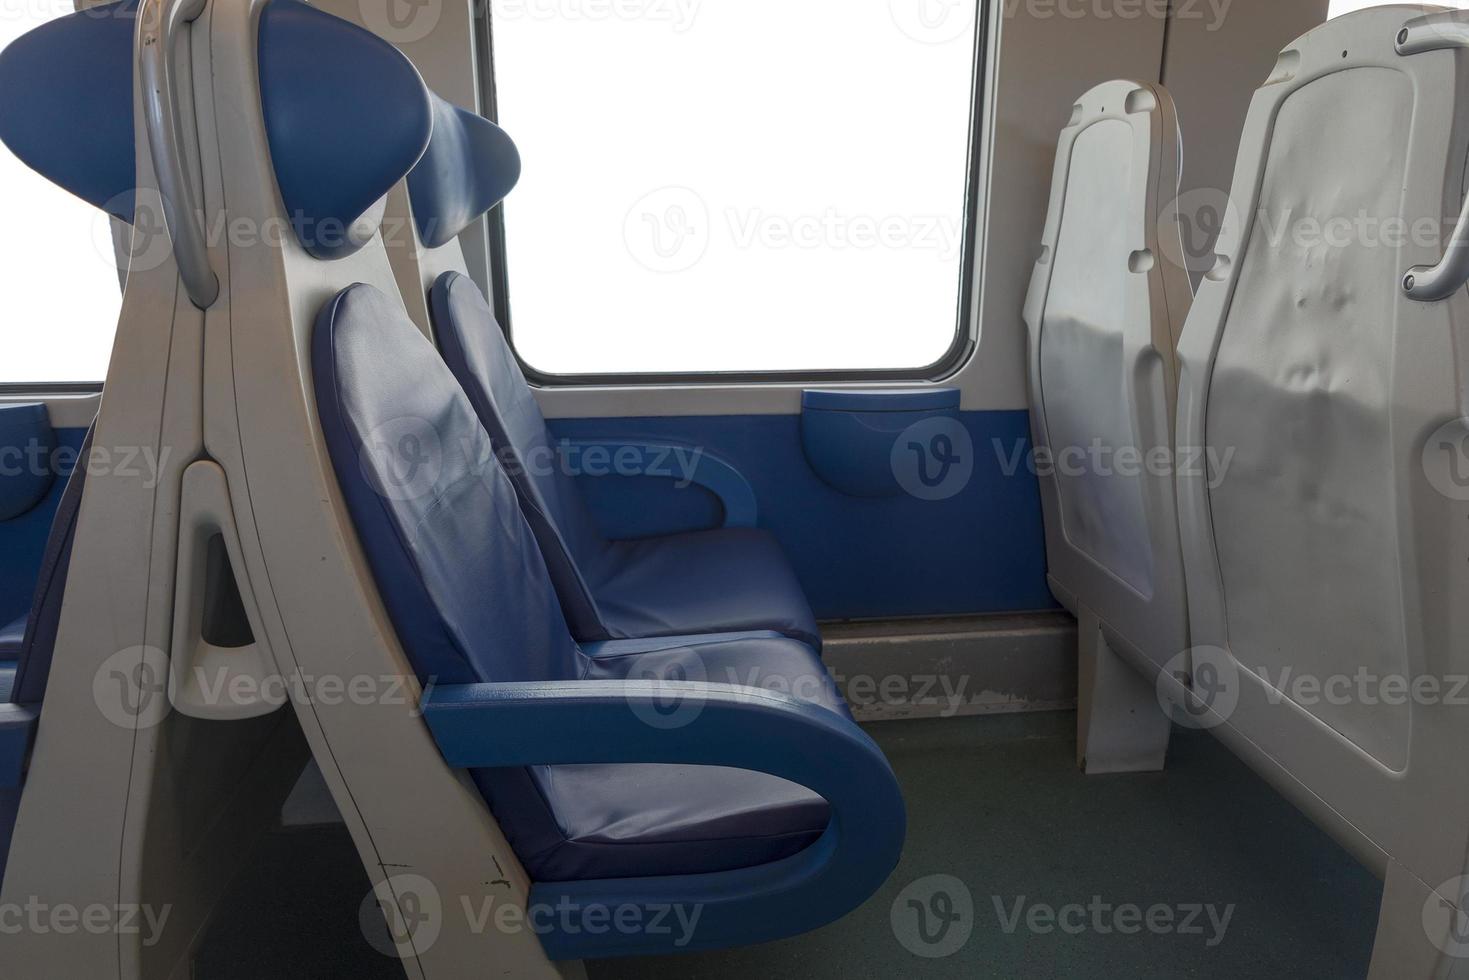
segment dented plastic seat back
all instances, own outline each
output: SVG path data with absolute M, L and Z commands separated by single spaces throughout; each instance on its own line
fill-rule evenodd
M 1389 898 L 1401 869 L 1431 889 L 1463 873 L 1469 793 L 1458 757 L 1469 730 L 1469 713 L 1451 703 L 1452 678 L 1469 670 L 1469 624 L 1463 612 L 1469 583 L 1469 495 L 1463 479 L 1469 314 L 1458 247 L 1444 218 L 1462 210 L 1469 148 L 1469 107 L 1462 82 L 1469 65 L 1469 21 L 1463 13 L 1422 16 L 1422 7 L 1375 8 L 1332 21 L 1291 44 L 1252 101 L 1216 262 L 1206 276 L 1182 338 L 1179 441 L 1211 459 L 1208 473 L 1185 472 L 1180 479 L 1180 515 L 1191 611 L 1193 707 L 1202 724 L 1210 725 L 1389 880 Z
M 1173 413 L 1176 396 L 1175 344 L 1192 299 L 1174 215 L 1181 161 L 1179 124 L 1170 95 L 1158 85 L 1114 80 L 1090 90 L 1077 101 L 1059 140 L 1049 212 L 1027 302 L 1032 423 L 1045 517 L 1050 582 L 1057 597 L 1087 622 L 1095 621 L 1113 648 L 1160 667 L 1186 648 L 1186 621 L 1173 485 Z

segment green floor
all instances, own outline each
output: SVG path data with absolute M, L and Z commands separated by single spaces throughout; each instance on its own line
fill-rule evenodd
M 847 918 L 813 934 L 749 949 L 653 959 L 604 961 L 588 964 L 591 980 L 682 978 L 928 977 L 1121 978 L 1355 978 L 1365 976 L 1375 924 L 1379 886 L 1375 879 L 1206 734 L 1178 732 L 1166 774 L 1085 778 L 1074 769 L 1074 714 L 1049 714 L 883 724 L 870 729 L 892 761 L 908 800 L 910 829 L 902 862 L 883 890 Z M 357 911 L 367 883 L 344 830 L 289 831 L 270 836 L 207 940 L 194 973 L 199 980 L 402 976 L 396 964 L 374 952 L 362 937 Z

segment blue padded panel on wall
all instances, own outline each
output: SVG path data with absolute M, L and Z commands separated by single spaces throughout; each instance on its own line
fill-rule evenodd
M 913 447 L 930 456 L 929 445 L 938 438 L 952 455 L 955 443 L 963 441 L 958 420 L 961 394 L 958 389 L 939 388 L 925 390 L 807 391 L 802 394 L 802 441 L 808 463 L 828 485 L 842 493 L 860 497 L 884 498 L 901 496 L 905 491 L 903 474 L 917 480 L 916 462 L 907 457 Z M 942 479 L 950 470 L 930 465 L 930 470 Z M 935 420 L 948 420 L 940 429 L 932 429 Z
M 0 90 L 9 96 L 0 101 L 0 139 L 22 162 L 71 193 L 125 221 L 132 221 L 136 180 L 133 123 L 133 53 L 137 0 L 125 0 L 53 19 L 17 38 L 0 54 Z
M 352 233 L 352 228 L 416 164 L 428 143 L 433 121 L 428 92 L 412 63 L 390 44 L 361 27 L 295 0 L 273 0 L 260 16 L 259 64 L 262 107 L 272 161 L 286 211 L 298 239 L 310 254 L 326 260 L 352 253 L 368 240 Z

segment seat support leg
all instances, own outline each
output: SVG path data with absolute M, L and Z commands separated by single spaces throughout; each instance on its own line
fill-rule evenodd
M 1079 767 L 1089 775 L 1162 771 L 1171 730 L 1171 721 L 1158 702 L 1154 686 L 1126 662 L 1107 643 L 1098 616 L 1083 605 L 1079 609 L 1079 695 L 1077 756 Z

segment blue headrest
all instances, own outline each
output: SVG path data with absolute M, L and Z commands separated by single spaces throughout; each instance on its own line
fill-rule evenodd
M 511 138 L 496 124 L 472 112 L 459 108 L 431 93 L 434 114 L 433 133 L 427 151 L 408 177 L 408 186 L 419 237 L 428 248 L 444 245 L 472 222 L 499 203 L 517 183 L 521 170 L 520 155 Z
M 433 116 L 428 93 L 415 67 L 398 50 L 369 31 L 296 0 L 273 0 L 261 15 L 259 61 L 262 107 L 272 162 L 287 215 L 302 246 L 316 258 L 329 259 L 352 254 L 370 239 L 380 223 L 384 195 L 413 168 L 429 143 Z
M 116 217 L 131 222 L 134 213 L 135 161 L 133 126 L 133 41 L 137 0 L 124 0 L 51 20 L 14 40 L 0 56 L 0 140 L 23 162 L 59 186 Z

